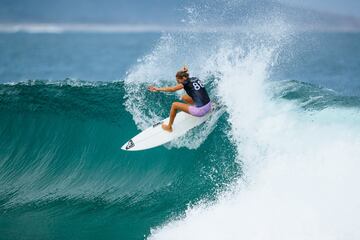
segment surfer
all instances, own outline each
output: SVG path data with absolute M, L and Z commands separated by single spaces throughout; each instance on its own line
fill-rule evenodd
M 176 73 L 176 80 L 178 84 L 175 86 L 167 87 L 163 87 L 159 88 L 154 86 L 149 86 L 148 90 L 152 92 L 174 92 L 183 89 L 187 93 L 180 98 L 186 103 L 178 102 L 173 102 L 171 107 L 170 114 L 170 119 L 168 124 L 164 123 L 162 124 L 162 128 L 167 131 L 172 132 L 172 127 L 177 111 L 183 111 L 197 117 L 201 117 L 208 113 L 211 109 L 211 102 L 207 92 L 202 82 L 198 78 L 194 77 L 189 77 L 188 68 L 184 66 L 181 70 Z

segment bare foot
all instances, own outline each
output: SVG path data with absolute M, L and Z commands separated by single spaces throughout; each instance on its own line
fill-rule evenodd
M 162 127 L 165 131 L 172 132 L 172 127 L 164 123 L 163 122 Z

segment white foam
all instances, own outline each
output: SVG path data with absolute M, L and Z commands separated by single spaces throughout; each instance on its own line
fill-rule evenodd
M 153 231 L 150 239 L 360 239 L 360 194 L 358 189 L 360 160 L 360 130 L 355 122 L 360 120 L 359 113 L 353 110 L 335 109 L 328 109 L 312 115 L 301 112 L 286 112 L 282 114 L 278 111 L 256 122 L 257 130 L 250 136 L 241 131 L 243 135 L 239 140 L 239 149 L 242 153 L 242 159 L 246 165 L 246 177 L 240 181 L 236 183 L 232 194 L 226 195 L 211 206 L 201 205 L 188 209 L 184 218 L 173 221 Z
M 249 42 L 250 47 L 245 48 L 233 43 L 225 43 L 208 61 L 206 65 L 209 69 L 216 69 L 221 79 L 218 85 L 218 93 L 228 110 L 232 130 L 229 134 L 238 150 L 237 162 L 242 163 L 244 174 L 240 180 L 234 183 L 232 189 L 225 193 L 214 203 L 202 203 L 189 207 L 184 216 L 177 219 L 172 219 L 167 223 L 152 230 L 149 239 L 260 239 L 302 239 L 360 239 L 360 193 L 358 189 L 360 161 L 360 116 L 359 109 L 343 108 L 330 108 L 320 111 L 305 111 L 300 106 L 272 97 L 271 88 L 266 88 L 271 66 L 276 63 L 277 50 L 281 45 L 281 34 L 275 35 L 274 40 L 263 44 Z M 257 47 L 252 47 L 254 43 Z

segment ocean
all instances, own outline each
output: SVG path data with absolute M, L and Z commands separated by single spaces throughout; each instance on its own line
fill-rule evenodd
M 178 33 L 0 33 L 0 239 L 274 239 L 360 239 L 360 193 L 358 189 L 360 160 L 360 33 L 296 32 L 278 27 L 278 30 L 265 33 L 196 33 L 192 32 Z M 139 152 L 123 152 L 119 147 L 142 129 L 167 116 L 171 102 L 179 100 L 180 94 L 149 93 L 146 89 L 149 84 L 162 86 L 175 84 L 175 73 L 184 64 L 189 66 L 191 75 L 200 77 L 204 81 L 212 99 L 222 104 L 225 111 L 216 121 L 207 122 L 176 141 L 157 148 Z

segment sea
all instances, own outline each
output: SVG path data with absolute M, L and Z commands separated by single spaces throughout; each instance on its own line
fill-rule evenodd
M 355 32 L 298 31 L 278 23 L 260 31 L 250 29 L 246 31 L 124 32 L 30 32 L 0 33 L 0 239 L 85 239 L 260 239 L 328 239 L 360 239 L 360 93 L 360 34 Z M 182 93 L 155 93 L 147 91 L 148 85 L 167 86 L 176 84 L 174 73 L 184 65 L 189 66 L 190 76 L 196 76 L 203 80 L 212 100 L 222 106 L 223 111 L 221 115 L 168 144 L 150 150 L 135 152 L 122 151 L 120 147 L 130 138 L 159 120 L 168 116 L 171 103 L 179 100 Z

